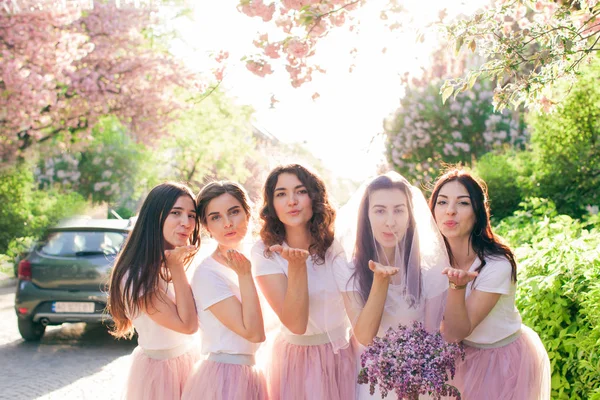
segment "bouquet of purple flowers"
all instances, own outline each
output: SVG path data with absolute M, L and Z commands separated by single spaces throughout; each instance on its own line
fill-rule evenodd
M 440 333 L 430 333 L 425 330 L 421 323 L 414 321 L 412 328 L 401 325 L 396 329 L 389 328 L 384 337 L 375 337 L 373 343 L 369 345 L 361 356 L 361 370 L 358 377 L 358 384 L 370 384 L 370 393 L 374 394 L 376 384 L 383 398 L 390 392 L 394 391 L 398 399 L 418 399 L 419 394 L 428 394 L 435 399 L 439 399 L 443 396 L 452 396 L 459 400 L 461 396 L 457 388 L 447 383 L 450 377 L 454 379 L 455 369 L 455 362 L 458 356 L 464 359 L 465 354 L 462 344 L 445 342 Z

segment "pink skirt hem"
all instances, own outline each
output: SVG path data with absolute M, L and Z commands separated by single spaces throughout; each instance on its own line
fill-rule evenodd
M 550 400 L 550 389 L 551 375 L 548 355 L 537 333 L 523 325 L 521 336 L 515 341 L 501 348 L 483 349 L 465 346 L 466 357 L 464 361 L 458 361 L 455 378 L 452 383 L 458 388 L 462 395 L 463 400 Z
M 231 364 L 205 360 L 197 364 L 188 380 L 183 392 L 182 400 L 191 400 L 195 399 L 210 400 L 235 400 L 239 399 L 250 400 L 268 400 L 266 379 L 260 370 L 254 366 Z
M 195 347 L 183 355 L 169 359 L 161 360 L 149 358 L 139 346 L 133 352 L 131 356 L 131 365 L 122 399 L 127 400 L 179 400 L 188 377 L 192 370 L 194 365 L 201 357 L 199 349 Z
M 355 399 L 355 393 L 357 380 L 356 367 L 356 347 L 354 343 L 344 349 L 340 349 L 338 353 L 334 353 L 331 343 L 318 345 L 306 346 L 290 344 L 279 335 L 274 341 L 271 351 L 271 361 L 267 371 L 269 394 L 271 400 L 294 400 L 317 399 L 340 400 Z

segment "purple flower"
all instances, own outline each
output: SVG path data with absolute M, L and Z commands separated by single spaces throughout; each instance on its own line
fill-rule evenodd
M 428 394 L 435 399 L 439 399 L 443 396 L 452 396 L 459 400 L 461 396 L 457 388 L 447 383 L 449 379 L 454 378 L 456 358 L 464 359 L 465 353 L 461 344 L 445 342 L 440 333 L 430 333 L 425 330 L 420 322 L 415 321 L 411 328 L 401 325 L 396 329 L 389 328 L 383 338 L 375 337 L 372 344 L 367 347 L 361 356 L 361 370 L 358 377 L 358 384 L 369 384 L 372 395 L 377 385 L 384 399 L 390 393 L 395 393 L 398 399 L 409 399 L 418 398 L 418 394 Z

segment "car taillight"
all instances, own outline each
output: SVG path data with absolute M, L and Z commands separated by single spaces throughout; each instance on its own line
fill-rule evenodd
M 31 267 L 31 263 L 27 260 L 22 260 L 19 262 L 18 269 L 18 278 L 22 280 L 31 280 L 32 276 Z

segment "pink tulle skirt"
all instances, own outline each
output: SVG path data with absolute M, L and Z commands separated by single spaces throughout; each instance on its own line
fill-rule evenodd
M 548 355 L 537 333 L 526 326 L 522 326 L 521 336 L 515 341 L 500 348 L 483 349 L 465 346 L 466 357 L 464 361 L 458 360 L 456 374 L 453 383 L 461 392 L 463 400 L 550 400 L 550 387 L 551 373 Z
M 191 400 L 195 399 L 208 400 L 236 400 L 240 399 L 249 400 L 268 400 L 266 379 L 260 370 L 254 366 L 224 363 L 206 360 L 197 364 L 188 380 L 183 392 L 182 400 Z
M 126 400 L 179 400 L 183 391 L 184 386 L 196 362 L 201 358 L 200 351 L 195 345 L 186 353 L 177 357 L 161 360 L 148 357 L 138 345 L 134 350 L 131 356 L 131 365 L 125 389 L 122 398 Z
M 270 360 L 267 371 L 269 394 L 271 400 L 306 400 L 313 399 L 342 400 L 354 400 L 357 379 L 356 366 L 356 349 L 354 343 L 335 354 L 331 343 L 307 346 L 291 344 L 279 335 L 273 343 Z

